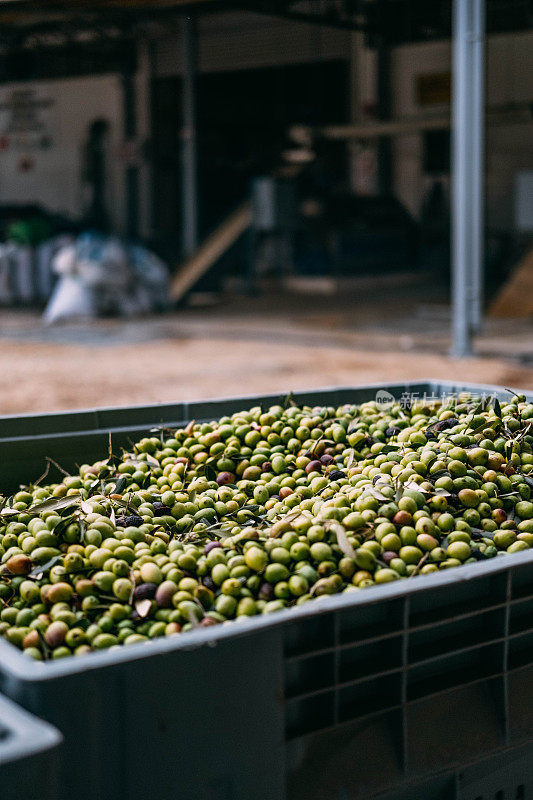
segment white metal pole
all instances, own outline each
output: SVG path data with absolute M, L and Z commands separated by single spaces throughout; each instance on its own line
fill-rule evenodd
M 480 323 L 483 252 L 483 197 L 484 33 L 484 0 L 453 0 L 453 45 L 452 152 L 452 295 L 453 316 L 452 329 L 452 354 L 459 358 L 472 353 L 472 331 Z
M 472 51 L 472 81 L 473 85 L 472 112 L 472 154 L 471 158 L 472 204 L 472 264 L 471 307 L 472 325 L 475 332 L 481 327 L 483 307 L 484 261 L 484 174 L 485 132 L 484 116 L 485 104 L 485 0 L 475 0 L 473 4 L 472 33 L 471 43 Z

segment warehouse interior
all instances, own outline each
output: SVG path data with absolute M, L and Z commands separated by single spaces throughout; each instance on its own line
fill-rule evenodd
M 33 2 L 6 0 L 0 5 L 0 228 L 3 242 L 16 241 L 25 266 L 14 279 L 6 250 L 0 327 L 6 346 L 25 347 L 29 364 L 37 347 L 96 347 L 112 341 L 117 347 L 163 341 L 170 348 L 196 337 L 242 344 L 342 347 L 381 354 L 389 366 L 399 349 L 414 370 L 422 355 L 446 359 L 448 355 L 483 358 L 482 378 L 499 362 L 515 382 L 527 384 L 532 363 L 533 233 L 533 4 L 527 0 L 425 3 L 418 0 L 306 0 L 299 2 L 95 2 Z M 41 247 L 55 237 L 84 237 L 88 232 L 144 249 L 168 269 L 168 284 L 140 314 L 131 303 L 116 307 L 117 282 L 107 292 L 98 319 L 63 319 L 59 325 L 43 325 L 42 313 L 63 277 L 51 268 L 53 249 Z M 461 84 L 460 58 L 477 58 L 478 119 L 473 117 L 476 84 Z M 462 26 L 482 25 L 477 48 L 459 50 Z M 471 362 L 446 361 L 451 375 Z M 475 16 L 461 21 L 460 10 L 469 7 Z M 461 225 L 474 233 L 462 240 Z
M 533 0 L 0 0 L 0 800 L 533 800 Z

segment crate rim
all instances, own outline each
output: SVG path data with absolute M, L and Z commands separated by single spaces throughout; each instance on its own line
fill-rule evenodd
M 317 599 L 304 605 L 278 611 L 270 615 L 261 615 L 189 632 L 184 636 L 166 637 L 143 643 L 120 647 L 115 650 L 88 653 L 82 657 L 83 671 L 113 666 L 176 650 L 188 650 L 208 646 L 215 647 L 219 641 L 247 635 L 269 628 L 330 611 L 334 611 L 412 595 L 427 589 L 450 586 L 505 571 L 509 568 L 533 562 L 533 551 L 514 553 L 508 558 L 502 554 L 487 563 L 466 565 L 443 572 L 401 580 L 355 592 L 349 592 Z M 32 661 L 13 645 L 0 636 L 0 662 L 19 679 L 25 681 L 44 681 L 78 673 L 81 665 L 80 660 L 73 656 L 54 662 Z M 340 391 L 391 389 L 410 389 L 436 384 L 453 392 L 468 391 L 490 392 L 500 396 L 508 390 L 504 386 L 425 378 L 411 381 L 380 382 L 347 386 L 326 387 L 294 392 L 294 397 Z M 268 399 L 278 399 L 283 395 L 279 394 L 216 398 L 172 404 L 156 404 L 53 412 L 49 414 L 25 415 L 32 418 L 57 417 L 84 412 L 157 409 L 170 405 L 183 405 L 184 409 L 195 403 L 245 403 Z M 516 389 L 517 393 L 524 394 L 528 400 L 533 402 L 533 391 Z M 20 415 L 0 416 L 0 426 L 3 419 L 13 419 Z M 29 439 L 36 437 L 10 437 L 10 441 Z
M 6 728 L 11 735 L 4 741 L 0 741 L 0 765 L 10 763 L 45 752 L 59 745 L 63 740 L 62 734 L 53 726 L 49 723 L 36 717 L 3 695 L 0 695 L 0 723 L 5 716 L 7 721 Z
M 45 419 L 60 419 L 66 416 L 75 416 L 79 414 L 96 414 L 110 412 L 152 410 L 156 412 L 169 406 L 182 406 L 185 412 L 189 406 L 198 404 L 239 403 L 246 403 L 250 401 L 275 400 L 292 394 L 295 398 L 306 395 L 359 390 L 400 389 L 407 389 L 437 384 L 448 389 L 452 392 L 471 391 L 490 392 L 500 396 L 508 391 L 526 395 L 527 400 L 533 401 L 533 389 L 519 389 L 515 387 L 504 387 L 494 384 L 472 383 L 465 381 L 423 377 L 414 380 L 386 381 L 350 385 L 315 387 L 307 389 L 299 389 L 293 392 L 279 392 L 264 394 L 257 393 L 241 396 L 230 395 L 221 397 L 184 400 L 173 403 L 165 402 L 119 406 L 99 406 L 90 408 L 84 407 L 31 414 L 20 414 L 0 415 L 0 425 L 3 420 L 12 421 L 18 418 Z M 114 430 L 103 425 L 100 430 Z M 187 422 L 186 418 L 178 422 Z M 7 437 L 11 438 L 26 438 L 24 437 Z

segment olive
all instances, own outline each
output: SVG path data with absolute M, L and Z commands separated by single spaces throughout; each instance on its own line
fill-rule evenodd
M 59 621 L 55 621 L 50 624 L 45 633 L 44 636 L 47 643 L 51 648 L 56 648 L 63 644 L 67 633 L 69 629 L 66 623 Z
M 466 560 L 471 554 L 471 549 L 468 543 L 461 541 L 453 541 L 448 547 L 446 551 L 448 558 L 455 558 L 462 561 Z
M 423 554 L 422 550 L 415 546 L 409 545 L 405 545 L 400 549 L 399 554 L 400 558 L 407 564 L 417 564 L 422 558 Z
M 150 599 L 154 597 L 158 588 L 156 584 L 147 582 L 136 586 L 133 593 L 133 597 L 135 600 Z
M 266 553 L 258 546 L 251 546 L 246 552 L 245 557 L 246 565 L 257 572 L 262 572 L 267 564 L 268 558 Z
M 59 582 L 51 585 L 47 597 L 48 603 L 68 602 L 72 597 L 74 590 L 70 584 L 63 582 Z
M 142 580 L 148 583 L 157 584 L 161 583 L 162 579 L 162 573 L 160 569 L 155 562 L 147 562 L 140 567 L 140 573 Z
M 26 575 L 32 570 L 32 560 L 27 555 L 21 554 L 11 556 L 6 562 L 5 565 L 11 574 L 16 575 Z
M 172 580 L 164 580 L 157 588 L 155 594 L 155 600 L 158 606 L 164 608 L 168 608 L 172 607 L 172 598 L 178 590 L 178 586 Z

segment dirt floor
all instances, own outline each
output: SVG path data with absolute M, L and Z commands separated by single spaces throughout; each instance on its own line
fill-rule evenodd
M 533 389 L 533 326 L 528 323 L 489 322 L 476 342 L 476 350 L 485 357 L 456 360 L 449 358 L 449 311 L 434 296 L 430 304 L 421 305 L 419 287 L 390 288 L 394 302 L 381 289 L 335 299 L 322 297 L 234 298 L 211 309 L 190 309 L 138 322 L 107 320 L 44 328 L 37 313 L 0 312 L 0 415 L 73 408 L 165 402 L 335 386 L 423 378 L 459 380 Z
M 469 359 L 459 362 L 444 357 L 383 351 L 375 353 L 349 348 L 286 346 L 275 343 L 264 345 L 220 339 L 205 339 L 94 348 L 28 343 L 2 343 L 0 354 L 0 374 L 4 375 L 0 389 L 0 413 L 5 414 L 100 406 L 113 406 L 198 399 L 325 387 L 431 377 L 435 378 L 497 384 L 528 389 L 533 387 L 533 370 L 497 360 Z

